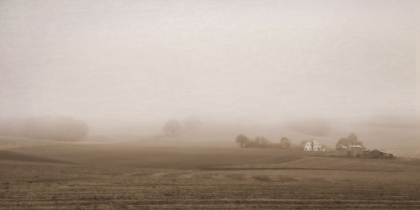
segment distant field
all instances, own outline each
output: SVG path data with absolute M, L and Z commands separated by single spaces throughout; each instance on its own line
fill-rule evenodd
M 270 149 L 245 149 L 237 148 L 184 146 L 180 147 L 146 146 L 139 144 L 58 144 L 16 148 L 11 151 L 0 151 L 0 209 L 252 209 L 416 209 L 420 208 L 419 196 L 420 180 L 420 161 L 414 159 L 374 160 L 327 157 L 325 153 L 311 153 L 301 151 Z M 67 164 L 62 161 L 72 162 Z
M 0 136 L 0 150 L 4 150 L 17 148 L 26 147 L 43 146 L 50 145 L 65 144 L 65 142 L 61 142 L 48 140 L 36 139 L 23 138 L 19 137 L 8 137 Z
M 83 164 L 104 165 L 111 167 L 118 166 L 146 168 L 195 169 L 217 166 L 221 166 L 243 164 L 275 164 L 287 162 L 300 159 L 304 156 L 319 156 L 323 153 L 306 153 L 302 151 L 298 151 L 271 149 L 251 149 L 212 147 L 145 147 L 137 145 L 114 144 L 116 145 L 60 145 L 23 148 L 12 150 L 22 153 L 36 156 L 40 156 Z
M 415 158 L 420 159 L 420 151 L 418 150 L 386 150 L 386 152 L 392 153 L 394 155 L 398 157 L 411 158 Z
M 213 169 L 226 170 L 295 170 L 309 170 L 344 171 L 362 171 L 393 172 L 420 172 L 420 161 L 412 160 L 394 160 L 372 159 L 359 159 L 355 158 L 333 157 L 304 157 L 298 160 L 283 163 L 275 164 L 256 164 L 238 165 L 223 167 L 217 167 Z
M 41 157 L 30 155 L 22 154 L 14 152 L 8 151 L 0 150 L 0 160 L 15 161 L 22 161 L 33 162 L 52 163 L 71 163 L 69 162 L 52 159 Z

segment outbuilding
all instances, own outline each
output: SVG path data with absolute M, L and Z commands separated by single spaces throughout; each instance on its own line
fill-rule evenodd
M 347 156 L 349 155 L 349 151 L 348 147 L 342 144 L 336 147 L 336 155 L 339 156 Z
M 359 145 L 351 145 L 349 149 L 350 155 L 353 157 L 360 157 L 360 156 L 363 152 L 363 147 Z
M 361 155 L 361 157 L 372 158 L 389 158 L 391 159 L 395 157 L 392 154 L 388 153 L 386 153 L 382 151 L 376 149 L 374 150 L 369 150 L 365 152 Z

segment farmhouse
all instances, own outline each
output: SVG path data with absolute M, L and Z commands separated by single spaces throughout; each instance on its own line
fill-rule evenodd
M 304 147 L 304 151 L 325 151 L 319 143 L 313 140 L 309 140 L 305 145 Z

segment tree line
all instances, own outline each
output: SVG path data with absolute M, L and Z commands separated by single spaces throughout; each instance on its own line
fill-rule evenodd
M 163 130 L 168 136 L 174 136 L 182 131 L 192 131 L 198 129 L 200 126 L 201 128 L 202 123 L 199 117 L 195 116 L 191 116 L 184 119 L 182 123 L 179 121 L 175 119 L 172 119 L 170 120 L 164 125 Z
M 276 143 L 274 143 L 264 137 L 260 136 L 261 137 L 257 137 L 253 140 L 242 134 L 241 134 L 237 136 L 236 141 L 236 142 L 240 147 L 245 148 L 266 148 L 275 147 L 284 149 L 288 149 L 292 148 L 292 145 L 287 137 L 281 137 L 280 144 Z
M 77 120 L 70 117 L 39 117 L 35 118 L 11 118 L 4 120 L 0 120 L 0 136 L 9 136 L 31 138 L 45 139 L 63 141 L 77 141 L 83 139 L 88 133 L 89 129 L 86 123 L 80 120 Z
M 246 136 L 242 134 L 241 134 L 236 137 L 236 142 L 240 148 L 267 148 L 296 149 L 303 149 L 308 140 L 303 140 L 297 145 L 292 144 L 288 138 L 284 137 L 280 138 L 280 143 L 274 143 L 264 137 L 260 136 L 255 138 L 256 139 L 251 139 Z M 348 137 L 339 139 L 336 144 L 336 148 L 337 148 L 341 145 L 348 147 L 352 145 L 359 145 L 363 147 L 364 148 L 363 144 L 357 137 L 354 133 L 350 133 Z M 325 148 L 325 145 L 322 145 L 323 148 Z

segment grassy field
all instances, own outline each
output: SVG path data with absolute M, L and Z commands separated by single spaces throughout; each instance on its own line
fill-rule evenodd
M 17 147 L 8 151 L 0 150 L 0 209 L 285 209 L 420 209 L 420 162 L 415 159 L 373 160 L 330 157 L 323 153 L 311 153 L 270 149 L 249 149 L 186 145 L 175 147 L 149 146 L 121 143 L 123 144 L 63 144 Z

